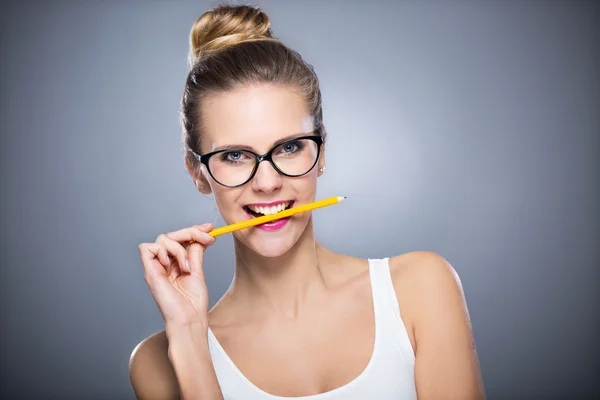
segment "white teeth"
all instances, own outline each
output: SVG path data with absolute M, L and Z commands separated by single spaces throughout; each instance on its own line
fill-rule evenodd
M 279 204 L 275 206 L 266 207 L 258 206 L 248 206 L 248 208 L 252 210 L 254 212 L 266 215 L 274 214 L 280 212 L 285 209 L 287 208 L 290 203 L 289 202 L 285 202 Z

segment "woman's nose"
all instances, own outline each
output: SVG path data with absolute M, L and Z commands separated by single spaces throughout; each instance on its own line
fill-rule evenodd
M 264 161 L 259 164 L 256 173 L 252 180 L 252 186 L 254 190 L 266 192 L 271 192 L 281 187 L 282 181 L 282 176 L 274 168 L 268 161 Z

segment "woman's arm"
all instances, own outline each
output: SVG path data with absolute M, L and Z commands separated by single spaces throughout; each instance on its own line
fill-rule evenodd
M 431 252 L 415 252 L 410 262 L 405 263 L 402 279 L 410 285 L 410 304 L 401 303 L 401 307 L 411 307 L 410 313 L 415 341 L 416 354 L 415 369 L 415 381 L 419 400 L 440 399 L 480 400 L 486 398 L 480 372 L 467 306 L 459 277 L 453 268 L 443 257 Z
M 167 334 L 169 342 L 169 347 L 168 354 L 178 380 L 181 393 L 182 399 L 186 400 L 190 399 L 213 400 L 224 400 L 212 362 L 208 344 L 207 327 L 198 326 L 194 326 L 170 327 L 167 328 Z
M 190 327 L 168 327 L 166 331 L 159 332 L 147 338 L 138 345 L 132 353 L 130 360 L 129 373 L 131 384 L 136 397 L 138 400 L 199 399 L 205 400 L 224 399 L 218 384 L 208 349 L 207 332 L 202 329 Z

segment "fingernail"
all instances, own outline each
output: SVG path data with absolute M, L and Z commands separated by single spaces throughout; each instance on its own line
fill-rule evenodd
M 191 271 L 190 264 L 188 259 L 186 259 L 185 262 L 186 267 L 188 272 L 190 272 Z

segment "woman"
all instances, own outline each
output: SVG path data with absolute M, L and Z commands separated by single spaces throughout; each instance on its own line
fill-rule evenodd
M 376 260 L 364 260 L 336 253 L 320 245 L 315 239 L 311 213 L 301 213 L 287 219 L 234 232 L 235 276 L 228 291 L 211 310 L 203 272 L 203 252 L 215 241 L 207 233 L 214 227 L 210 223 L 159 235 L 155 243 L 141 243 L 140 252 L 146 280 L 165 321 L 166 329 L 145 339 L 133 351 L 130 362 L 130 380 L 138 399 L 257 399 L 307 398 L 314 399 L 479 399 L 484 396 L 469 319 L 459 279 L 451 266 L 439 255 L 429 252 L 414 252 Z M 258 7 L 223 5 L 201 15 L 191 30 L 191 68 L 182 100 L 183 143 L 189 172 L 200 193 L 212 194 L 225 222 L 229 224 L 316 200 L 317 179 L 324 173 L 326 132 L 322 120 L 321 98 L 317 76 L 301 57 L 272 36 L 269 19 Z

